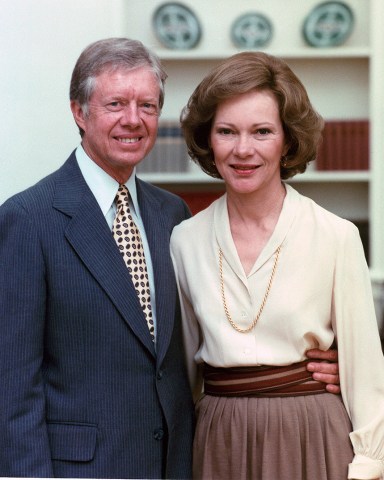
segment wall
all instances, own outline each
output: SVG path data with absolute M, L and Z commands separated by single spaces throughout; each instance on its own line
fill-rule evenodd
M 70 112 L 68 96 L 70 77 L 74 64 L 82 49 L 91 42 L 100 38 L 121 35 L 123 0 L 0 0 L 0 146 L 0 204 L 12 194 L 32 184 L 61 165 L 78 143 L 80 138 Z

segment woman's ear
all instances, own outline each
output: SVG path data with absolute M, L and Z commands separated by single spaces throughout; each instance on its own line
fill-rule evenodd
M 287 156 L 288 152 L 289 152 L 290 146 L 289 144 L 285 143 L 282 154 L 282 156 L 285 156 L 283 157 Z

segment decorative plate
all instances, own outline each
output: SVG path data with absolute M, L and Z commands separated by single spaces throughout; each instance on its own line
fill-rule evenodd
M 201 29 L 200 24 L 195 14 L 187 7 L 179 3 L 170 2 L 162 4 L 154 13 L 153 18 L 153 23 L 156 35 L 159 40 L 165 47 L 173 49 L 189 49 L 195 47 L 201 39 Z
M 273 30 L 271 22 L 265 16 L 258 13 L 247 13 L 237 18 L 234 22 L 231 28 L 231 39 L 235 46 L 242 48 L 257 48 L 265 46 L 271 39 Z
M 353 28 L 354 22 L 353 12 L 347 4 L 337 1 L 331 1 L 320 4 L 313 9 L 305 19 L 303 27 L 303 34 L 306 41 L 309 45 L 317 47 L 332 47 L 344 43 L 351 33 Z

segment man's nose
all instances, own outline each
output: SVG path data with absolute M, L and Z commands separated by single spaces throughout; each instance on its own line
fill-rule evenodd
M 141 123 L 141 119 L 139 111 L 138 106 L 134 104 L 124 105 L 120 119 L 120 123 L 124 125 L 133 126 L 137 126 Z

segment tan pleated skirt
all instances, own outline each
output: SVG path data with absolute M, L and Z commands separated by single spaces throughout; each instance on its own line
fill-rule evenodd
M 318 394 L 280 398 L 236 397 L 222 397 L 206 395 L 199 400 L 196 406 L 197 426 L 194 443 L 194 478 L 206 480 L 239 480 L 243 479 L 262 480 L 347 480 L 348 464 L 352 461 L 353 452 L 349 437 L 351 424 L 340 396 L 327 393 Z

